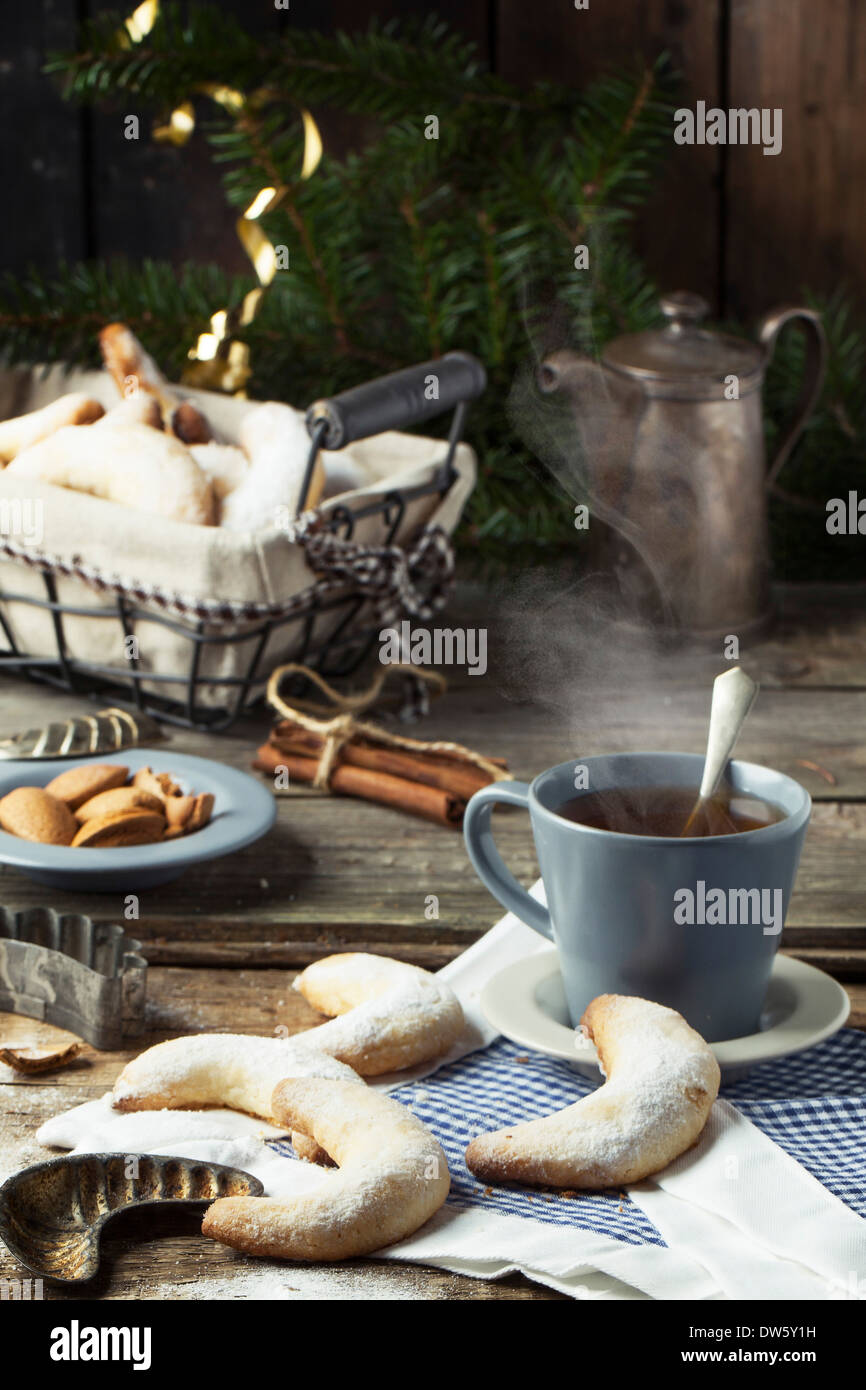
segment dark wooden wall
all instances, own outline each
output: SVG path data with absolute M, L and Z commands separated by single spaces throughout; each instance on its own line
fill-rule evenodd
M 830 292 L 842 283 L 866 300 L 861 228 L 866 214 L 866 0 L 590 0 L 586 11 L 569 0 L 438 0 L 435 9 L 477 41 L 483 57 L 506 77 L 520 81 L 541 77 L 582 83 L 599 71 L 669 51 L 684 80 L 683 103 L 783 108 L 784 151 L 773 159 L 754 147 L 680 147 L 672 144 L 668 167 L 636 230 L 638 245 L 662 285 L 701 290 L 721 313 L 754 315 L 776 301 L 797 298 L 803 286 Z M 17 270 L 33 259 L 43 263 L 114 254 L 220 261 L 228 270 L 247 268 L 200 134 L 181 152 L 148 143 L 144 120 L 140 144 L 123 139 L 121 118 L 64 106 L 40 70 L 46 51 L 74 45 L 80 16 L 118 6 L 98 0 L 6 0 L 0 32 L 0 120 L 6 204 L 0 226 L 0 266 Z M 276 32 L 283 25 L 362 29 L 372 13 L 385 17 L 429 10 L 420 0 L 291 0 L 290 11 L 277 11 L 269 0 L 218 0 L 260 33 Z

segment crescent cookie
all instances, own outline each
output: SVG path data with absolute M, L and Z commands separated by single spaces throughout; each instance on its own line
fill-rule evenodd
M 316 1010 L 338 1017 L 301 1035 L 310 1046 L 329 1054 L 366 1077 L 404 1069 L 445 1054 L 464 1030 L 464 1017 L 460 1003 L 449 986 L 424 969 L 388 958 L 362 952 L 331 955 L 307 967 L 292 984 Z
M 128 1111 L 193 1108 L 212 1106 L 239 1110 L 271 1120 L 271 1099 L 277 1082 L 288 1077 L 328 1077 L 359 1086 L 363 1084 L 354 1072 L 331 1057 L 294 1039 L 227 1034 L 201 1034 L 165 1041 L 146 1050 L 126 1066 L 114 1085 L 113 1108 Z
M 537 1185 L 595 1190 L 635 1183 L 665 1167 L 698 1140 L 718 1091 L 721 1073 L 711 1049 L 675 1010 L 638 998 L 605 994 L 591 1001 L 581 1021 L 595 1043 L 606 1081 L 598 1090 L 554 1114 L 473 1139 L 466 1152 L 467 1165 L 476 1176 L 487 1182 L 514 1181 Z
M 106 369 L 112 376 L 119 391 L 125 396 L 133 386 L 135 393 L 149 394 L 157 398 L 166 415 L 170 415 L 178 403 L 178 398 L 154 360 L 145 350 L 131 330 L 124 323 L 114 322 L 105 325 L 99 334 L 100 347 Z
M 143 391 L 139 390 L 123 398 L 109 409 L 104 418 L 107 427 L 120 425 L 135 424 L 145 425 L 161 432 L 163 428 L 162 413 L 157 399 Z
M 83 492 L 145 512 L 188 523 L 207 525 L 214 523 L 214 499 L 211 483 L 186 447 L 177 440 L 145 424 L 136 422 L 116 423 L 108 417 L 89 427 L 65 426 L 18 454 L 6 467 L 10 475 L 29 478 Z
M 372 1089 L 332 1079 L 285 1080 L 275 1088 L 271 1108 L 280 1125 L 312 1135 L 339 1165 L 337 1171 L 322 1170 L 322 1186 L 290 1198 L 220 1198 L 206 1211 L 202 1233 L 249 1254 L 299 1260 L 340 1260 L 369 1253 L 411 1235 L 443 1205 L 451 1183 L 444 1152 L 429 1130 L 400 1103 Z
M 59 398 L 38 410 L 0 422 L 0 465 L 13 459 L 24 450 L 48 437 L 62 427 L 88 425 L 101 418 L 105 413 L 101 404 L 81 393 L 70 393 Z
M 246 475 L 249 466 L 247 458 L 239 447 L 231 444 L 211 442 L 188 445 L 190 452 L 199 466 L 211 482 L 215 497 L 220 502 L 242 482 Z
M 182 398 L 180 392 L 167 381 L 154 360 L 146 351 L 126 324 L 115 322 L 105 326 L 99 333 L 100 347 L 105 365 L 122 394 L 127 397 L 132 386 L 132 397 L 150 398 L 158 408 L 159 424 L 151 414 L 146 420 L 162 430 L 163 416 L 172 435 L 186 445 L 204 443 L 212 438 L 211 427 L 194 401 Z

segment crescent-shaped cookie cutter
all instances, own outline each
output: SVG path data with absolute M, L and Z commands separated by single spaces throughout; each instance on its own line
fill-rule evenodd
M 118 1050 L 126 1039 L 142 1035 L 144 1023 L 147 961 L 139 954 L 140 942 L 126 935 L 121 926 L 94 922 L 83 914 L 60 914 L 49 908 L 35 908 L 15 913 L 0 906 L 0 1011 L 17 1013 L 70 1030 L 99 1050 Z
M 14 1257 L 35 1275 L 57 1283 L 78 1284 L 91 1280 L 99 1271 L 101 1231 L 113 1217 L 132 1208 L 202 1211 L 216 1199 L 225 1196 L 261 1196 L 263 1184 L 250 1174 L 233 1167 L 179 1157 L 115 1154 L 71 1154 L 41 1162 L 9 1178 L 0 1189 L 0 1237 Z

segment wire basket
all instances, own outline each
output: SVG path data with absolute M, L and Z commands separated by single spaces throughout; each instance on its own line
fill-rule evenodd
M 8 559 L 23 561 L 39 575 L 38 593 L 0 581 L 1 669 L 76 694 L 111 695 L 163 722 L 181 727 L 218 732 L 227 729 L 259 695 L 270 671 L 275 643 L 292 652 L 290 657 L 331 679 L 350 675 L 364 662 L 375 644 L 385 609 L 368 582 L 378 556 L 389 567 L 397 563 L 418 582 L 414 598 L 396 606 L 391 592 L 388 610 L 391 619 L 407 613 L 426 617 L 443 605 L 453 570 L 453 554 L 445 531 L 422 533 L 415 548 L 394 545 L 410 506 L 427 498 L 445 500 L 456 482 L 455 454 L 461 438 L 468 403 L 485 388 L 482 364 L 466 353 L 448 353 L 445 357 L 397 372 L 311 406 L 306 417 L 311 441 L 303 497 L 320 449 L 336 450 L 387 431 L 411 427 L 453 408 L 449 433 L 440 459 L 420 482 L 332 503 L 300 518 L 289 539 L 303 545 L 311 582 L 300 594 L 288 596 L 284 605 L 270 605 L 259 620 L 215 621 L 214 612 L 194 616 L 155 604 L 153 594 L 111 590 L 105 583 L 94 602 L 61 601 L 57 581 L 72 576 L 94 586 L 93 577 L 7 543 L 2 547 Z M 120 648 L 129 654 L 121 664 L 89 659 L 73 651 L 67 624 L 81 617 L 119 626 Z M 26 651 L 8 618 L 10 604 L 49 614 L 54 648 L 48 656 Z M 155 670 L 136 635 L 151 623 L 185 645 L 187 656 L 172 669 Z M 208 671 L 208 653 L 235 644 L 234 672 L 216 675 Z M 324 579 L 318 567 L 326 550 L 336 555 L 335 573 Z M 353 544 L 361 521 L 368 538 L 373 528 L 374 544 Z

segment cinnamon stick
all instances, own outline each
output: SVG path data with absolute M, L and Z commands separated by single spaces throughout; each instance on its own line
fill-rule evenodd
M 318 734 L 292 723 L 292 719 L 280 719 L 271 731 L 271 743 L 275 742 L 294 741 L 299 738 L 311 749 L 321 750 L 324 739 Z M 391 749 L 392 752 L 405 752 L 407 757 L 415 762 L 437 767 L 468 767 L 458 758 L 449 758 L 448 753 L 415 753 L 405 749 Z M 343 748 L 372 748 L 385 750 L 385 744 L 372 744 L 362 737 L 349 739 L 348 744 L 343 744 Z M 487 755 L 488 763 L 507 772 L 507 758 L 497 758 Z M 478 769 L 473 769 L 469 770 L 477 770 L 481 777 L 485 775 Z
M 333 793 L 355 796 L 413 814 L 440 825 L 456 828 L 461 824 L 466 804 L 466 798 L 451 794 L 447 790 L 386 773 L 343 763 L 336 766 L 332 771 L 329 788 Z M 273 774 L 280 766 L 287 769 L 289 777 L 306 784 L 313 784 L 319 759 L 286 752 L 270 744 L 258 748 L 254 768 Z
M 466 800 L 491 781 L 490 776 L 481 770 L 441 755 L 431 755 L 367 744 L 359 740 L 351 740 L 340 747 L 336 765 L 347 765 L 385 773 L 446 791 Z M 271 746 L 290 756 L 319 757 L 324 746 L 323 738 L 306 731 L 294 730 L 289 734 L 274 733 L 271 738 Z

